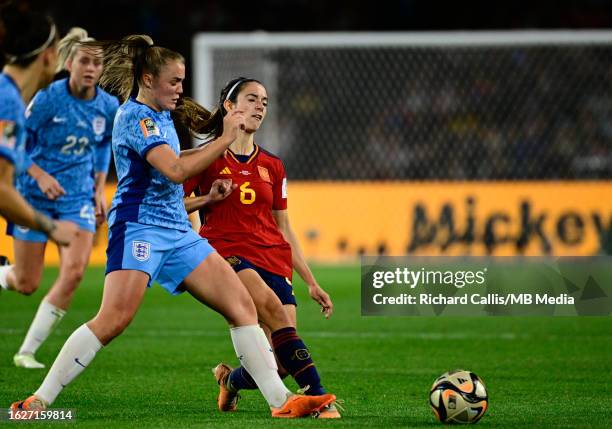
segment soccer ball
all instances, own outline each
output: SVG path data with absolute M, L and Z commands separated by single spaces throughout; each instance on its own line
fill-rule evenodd
M 444 423 L 475 423 L 481 419 L 488 407 L 488 397 L 486 388 L 483 382 L 477 375 L 472 372 L 464 370 L 455 370 L 443 374 L 434 381 L 429 396 L 431 406 L 438 420 Z

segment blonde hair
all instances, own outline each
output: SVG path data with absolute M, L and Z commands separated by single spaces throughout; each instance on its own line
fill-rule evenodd
M 80 46 L 81 48 L 83 43 L 96 41 L 95 39 L 90 37 L 85 29 L 78 27 L 72 27 L 69 31 L 60 41 L 58 47 L 58 63 L 56 73 L 65 69 L 66 62 L 73 59 Z
M 105 66 L 100 79 L 100 85 L 108 91 L 118 96 L 121 102 L 125 102 L 130 96 L 137 96 L 143 73 L 149 73 L 156 77 L 170 60 L 185 63 L 184 57 L 179 53 L 163 47 L 156 46 L 149 35 L 129 35 L 120 40 L 85 42 L 84 46 L 102 49 Z M 192 99 L 181 97 L 173 114 L 173 119 L 187 127 L 193 136 L 200 138 L 215 131 L 214 124 L 211 120 L 211 113 Z

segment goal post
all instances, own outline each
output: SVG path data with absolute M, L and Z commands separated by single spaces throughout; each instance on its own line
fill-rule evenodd
M 602 236 L 612 223 L 612 31 L 496 31 L 486 32 L 353 33 L 285 33 L 197 34 L 193 43 L 195 98 L 206 106 L 213 106 L 224 83 L 237 76 L 253 77 L 264 82 L 270 99 L 268 116 L 255 140 L 284 160 L 290 181 L 290 203 L 294 224 L 309 257 L 337 261 L 345 255 L 370 254 L 594 254 L 602 249 Z

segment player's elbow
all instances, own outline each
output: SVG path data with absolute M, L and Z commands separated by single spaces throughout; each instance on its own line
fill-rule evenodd
M 182 175 L 178 174 L 177 175 L 173 175 L 168 177 L 173 183 L 178 184 L 182 184 L 186 179 L 186 177 Z
M 185 181 L 186 181 L 188 177 L 186 173 L 182 167 L 178 164 L 174 164 L 165 174 L 169 180 L 176 184 L 181 184 Z

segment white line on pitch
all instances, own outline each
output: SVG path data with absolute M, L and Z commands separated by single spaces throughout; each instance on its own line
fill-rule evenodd
M 519 335 L 507 332 L 496 334 L 489 333 L 485 334 L 476 332 L 458 332 L 448 333 L 426 332 L 335 332 L 309 331 L 301 331 L 300 335 L 306 338 L 358 339 L 414 339 L 437 340 L 447 340 L 452 339 L 456 340 L 469 339 L 491 340 L 498 339 L 506 340 L 527 339 L 532 337 L 523 333 Z M 128 329 L 123 336 L 132 337 L 229 337 L 228 332 L 222 330 L 216 331 L 194 330 L 152 330 Z M 25 329 L 20 329 L 0 328 L 0 335 L 21 335 L 25 334 Z M 71 333 L 66 330 L 58 330 L 53 333 L 57 336 L 66 336 Z M 556 339 L 556 336 L 546 336 L 546 339 Z

